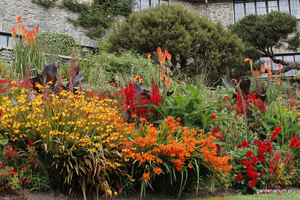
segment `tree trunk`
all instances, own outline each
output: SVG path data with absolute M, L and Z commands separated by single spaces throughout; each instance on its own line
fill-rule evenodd
M 272 73 L 278 72 L 281 73 L 285 73 L 291 70 L 300 70 L 300 63 L 296 62 L 287 62 L 279 59 L 275 59 L 274 56 L 272 59 L 274 63 L 283 65 L 286 66 L 282 68 L 281 71 L 281 72 L 278 70 L 272 70 Z

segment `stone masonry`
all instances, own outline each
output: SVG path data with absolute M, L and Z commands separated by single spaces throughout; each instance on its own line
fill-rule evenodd
M 199 13 L 200 16 L 206 15 L 214 22 L 221 22 L 221 23 L 225 28 L 229 25 L 234 23 L 234 14 L 233 1 L 231 0 L 208 0 L 208 4 L 205 3 L 205 0 L 169 0 L 170 5 L 171 4 L 181 4 L 193 11 Z
M 48 9 L 40 5 L 34 3 L 30 0 L 0 0 L 0 32 L 5 32 L 10 33 L 12 26 L 16 25 L 16 20 L 18 16 L 22 16 L 21 24 L 24 25 L 27 29 L 32 30 L 39 23 L 40 28 L 40 32 L 44 32 L 48 31 L 62 33 L 67 34 L 73 36 L 77 44 L 85 46 L 96 46 L 98 41 L 90 38 L 86 35 L 87 29 L 80 26 L 75 26 L 67 19 L 75 19 L 78 17 L 78 13 L 73 13 L 64 8 L 59 8 L 58 6 L 54 6 Z M 57 5 L 61 4 L 62 0 L 58 0 Z

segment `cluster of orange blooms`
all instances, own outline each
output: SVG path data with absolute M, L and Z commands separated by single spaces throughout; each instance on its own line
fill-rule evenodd
M 39 33 L 39 24 L 37 24 L 36 28 L 31 31 L 26 29 L 25 26 L 20 24 L 21 18 L 23 17 L 19 16 L 16 20 L 16 26 L 13 26 L 11 29 L 13 37 L 16 37 L 17 33 L 16 31 L 16 27 L 17 27 L 19 35 L 23 34 L 22 35 L 22 39 L 24 43 L 26 40 L 28 45 L 36 43 L 35 42 L 36 35 Z
M 158 71 L 161 72 L 161 76 L 160 80 L 164 82 L 169 86 L 171 83 L 170 78 L 169 80 L 168 76 L 170 72 L 169 68 L 162 67 L 165 62 L 167 57 L 167 60 L 169 65 L 171 64 L 171 60 L 172 56 L 171 55 L 168 51 L 169 50 L 165 50 L 164 53 L 162 51 L 160 47 L 158 47 L 157 50 L 157 52 L 159 56 L 159 61 L 160 65 L 158 65 Z M 148 55 L 148 59 L 150 59 L 151 55 L 149 53 Z M 155 75 L 157 75 L 157 71 L 156 70 Z
M 261 75 L 260 71 L 263 73 L 265 73 L 266 71 L 266 69 L 262 64 L 259 72 L 256 68 L 256 70 L 253 70 L 253 63 L 252 59 L 247 58 L 243 60 L 245 61 L 243 62 L 249 62 L 251 68 L 252 76 L 261 76 Z M 268 60 L 266 63 L 267 65 L 267 78 L 271 78 L 272 76 L 272 72 L 270 68 L 270 63 Z M 278 78 L 278 75 L 276 71 L 274 75 L 277 83 L 279 86 L 280 84 L 280 78 Z M 279 73 L 281 73 L 282 66 L 279 62 L 278 66 L 279 70 Z
M 139 162 L 140 165 L 152 163 L 158 166 L 163 162 L 168 162 L 173 164 L 175 168 L 180 172 L 183 167 L 192 168 L 192 165 L 187 161 L 191 158 L 203 159 L 205 163 L 213 168 L 214 170 L 223 172 L 225 174 L 232 169 L 228 162 L 230 158 L 226 156 L 222 157 L 218 156 L 217 150 L 217 145 L 213 142 L 217 140 L 217 137 L 210 132 L 207 134 L 201 134 L 201 130 L 197 131 L 193 129 L 189 129 L 186 127 L 180 127 L 179 118 L 176 120 L 170 116 L 161 124 L 160 128 L 153 127 L 153 124 L 149 124 L 141 125 L 139 130 L 133 128 L 134 125 L 130 125 L 127 130 L 130 135 L 131 133 L 131 141 L 125 141 L 125 145 L 128 149 L 123 149 L 122 153 L 127 156 Z M 153 167 L 153 171 L 158 175 L 162 172 L 161 167 Z M 150 178 L 146 172 L 144 179 L 149 179 Z

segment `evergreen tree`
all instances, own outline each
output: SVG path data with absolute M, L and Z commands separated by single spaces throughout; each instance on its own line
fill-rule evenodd
M 294 62 L 287 62 L 276 58 L 274 51 L 275 48 L 287 48 L 285 49 L 296 51 L 300 45 L 299 32 L 297 29 L 297 19 L 290 14 L 272 11 L 272 12 L 265 15 L 249 15 L 240 20 L 229 28 L 251 46 L 253 46 L 262 53 L 262 56 L 270 57 L 274 63 L 281 64 L 286 66 L 281 71 L 282 74 L 293 69 L 300 69 L 300 63 Z M 275 70 L 272 72 L 278 72 Z
M 244 45 L 240 39 L 229 31 L 224 29 L 220 23 L 214 23 L 206 17 L 202 17 L 180 5 L 170 5 L 162 4 L 130 15 L 127 21 L 119 24 L 114 28 L 108 37 L 110 50 L 116 52 L 123 50 L 121 49 L 133 50 L 141 54 L 151 53 L 156 51 L 157 47 L 161 47 L 163 50 L 167 49 L 172 55 L 172 64 L 179 66 L 182 71 L 193 74 L 200 73 L 203 71 L 209 72 L 209 76 L 215 81 L 228 72 L 233 68 L 240 70 L 242 65 L 240 64 L 243 60 Z

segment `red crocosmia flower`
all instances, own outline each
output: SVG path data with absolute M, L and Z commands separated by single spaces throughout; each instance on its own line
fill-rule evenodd
M 243 146 L 241 147 L 248 147 L 248 142 L 247 141 L 243 141 L 241 145 Z
M 36 34 L 40 33 L 39 32 L 39 25 L 38 23 L 35 30 Z
M 237 181 L 241 181 L 243 178 L 244 177 L 240 174 L 237 174 L 236 179 Z
M 33 147 L 34 143 L 33 141 L 28 141 L 28 147 Z
M 261 73 L 265 73 L 265 68 L 262 64 L 260 70 L 263 72 Z
M 246 156 L 251 157 L 252 157 L 252 151 L 247 151 L 246 154 Z
M 255 156 L 253 156 L 252 159 L 252 163 L 255 164 L 258 162 L 258 158 Z
M 15 36 L 16 36 L 16 31 L 14 25 L 11 29 L 12 35 Z
M 279 67 L 279 71 L 281 71 L 282 67 L 282 66 L 279 62 L 278 69 Z
M 249 184 L 248 182 L 250 188 L 251 188 L 255 187 L 256 183 L 256 181 L 252 180 L 250 182 L 249 180 Z
M 219 117 L 215 114 L 211 114 L 211 117 L 215 119 L 216 118 L 217 118 Z
M 264 156 L 260 156 L 259 159 L 261 162 L 266 162 L 266 157 Z
M 22 16 L 20 16 L 16 19 L 16 23 L 19 24 L 21 20 Z

